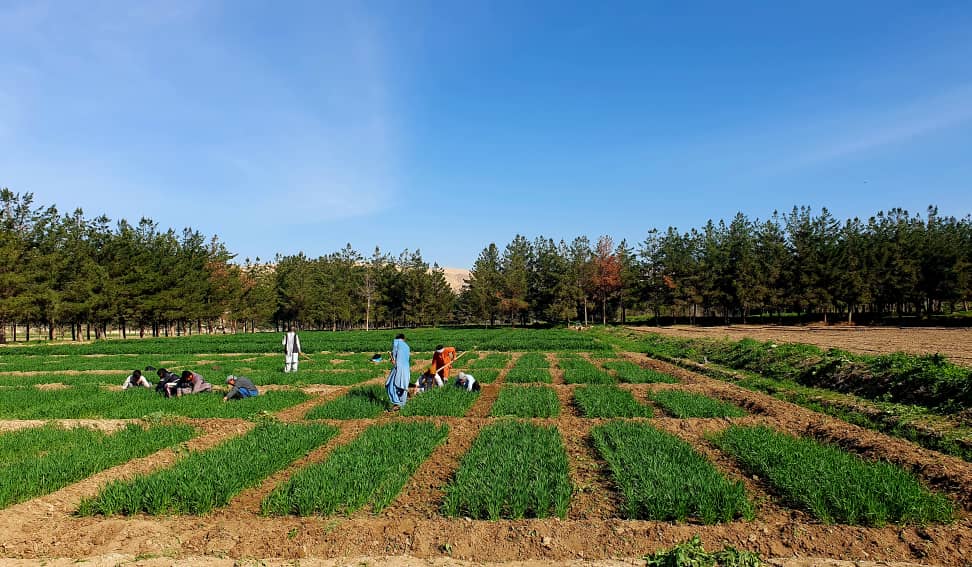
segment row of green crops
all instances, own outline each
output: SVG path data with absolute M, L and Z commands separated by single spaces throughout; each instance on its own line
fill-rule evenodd
M 523 353 L 515 364 L 514 369 L 545 369 L 549 368 L 549 363 L 545 354 L 533 352 Z
M 732 426 L 714 437 L 714 442 L 723 450 L 732 455 L 753 473 L 765 478 L 783 497 L 787 503 L 809 511 L 822 521 L 880 526 L 890 522 L 924 523 L 950 521 L 953 515 L 952 503 L 944 496 L 930 493 L 911 475 L 898 467 L 885 462 L 869 462 L 837 448 L 806 439 L 798 439 L 765 427 L 746 427 Z
M 267 422 L 259 425 L 244 435 L 230 440 L 212 449 L 192 453 L 172 467 L 134 480 L 109 482 L 96 497 L 84 500 L 79 507 L 78 513 L 82 515 L 110 515 L 117 514 L 130 515 L 141 512 L 152 515 L 173 514 L 202 514 L 224 505 L 242 490 L 256 485 L 263 479 L 309 451 L 325 443 L 338 432 L 337 428 L 322 424 L 286 424 Z
M 52 492 L 100 471 L 136 458 L 142 457 L 167 447 L 189 440 L 194 435 L 194 429 L 186 425 L 165 425 L 146 429 L 137 424 L 130 424 L 121 430 L 110 434 L 88 428 L 65 429 L 52 425 L 0 434 L 0 508 Z
M 591 433 L 595 446 L 610 466 L 612 477 L 622 496 L 622 514 L 625 518 L 667 521 L 683 521 L 692 517 L 707 524 L 731 520 L 737 517 L 751 518 L 754 510 L 747 499 L 742 482 L 730 482 L 707 460 L 684 441 L 653 428 L 645 423 L 616 421 L 593 428 Z
M 564 382 L 568 384 L 609 384 L 615 382 L 614 378 L 602 370 L 599 369 L 589 361 L 579 357 L 561 357 L 558 361 L 558 367 L 564 370 Z
M 621 389 L 613 385 L 590 385 L 575 389 L 574 398 L 577 405 L 584 417 L 593 418 L 641 417 L 653 417 L 652 408 L 639 403 L 629 391 Z
M 492 353 L 475 360 L 474 360 L 466 364 L 466 367 L 472 371 L 479 369 L 501 369 L 506 367 L 510 360 L 511 356 L 506 353 Z
M 474 372 L 470 372 L 479 383 L 486 384 L 493 383 L 499 377 L 500 370 L 496 369 L 479 369 Z
M 281 515 L 294 514 L 303 516 L 316 514 L 327 515 L 338 513 L 349 514 L 370 503 L 374 513 L 380 512 L 393 500 L 421 463 L 425 461 L 434 449 L 448 434 L 447 426 L 438 427 L 429 422 L 395 422 L 371 427 L 352 442 L 336 449 L 324 462 L 302 469 L 290 480 L 273 491 L 263 502 L 261 508 L 263 514 Z
M 68 344 L 17 346 L 2 347 L 5 354 L 162 354 L 231 353 L 269 353 L 281 351 L 281 333 L 266 332 L 228 335 L 202 335 L 146 339 L 106 340 L 77 345 Z M 430 352 L 439 344 L 454 345 L 458 350 L 499 351 L 593 351 L 610 350 L 610 346 L 589 334 L 560 329 L 438 329 L 405 329 L 407 341 L 414 351 Z M 306 331 L 300 333 L 302 348 L 306 353 L 337 352 L 381 353 L 389 351 L 394 337 L 399 331 Z
M 603 363 L 604 368 L 615 371 L 617 377 L 621 382 L 630 383 L 676 383 L 679 381 L 674 377 L 664 373 L 649 369 L 643 368 L 632 362 L 621 360 L 610 360 Z
M 509 383 L 551 383 L 552 379 L 551 375 L 548 369 L 544 368 L 533 368 L 516 366 L 509 371 L 506 376 L 505 381 Z
M 223 403 L 221 392 L 204 393 L 176 398 L 164 398 L 150 389 L 140 388 L 123 391 L 107 391 L 95 386 L 78 386 L 70 388 L 54 390 L 39 390 L 35 388 L 0 388 L 0 418 L 9 419 L 94 418 L 138 418 L 152 414 L 194 417 L 245 418 L 264 412 L 274 412 L 300 403 L 310 398 L 307 394 L 294 390 L 264 391 L 257 397 Z
M 731 404 L 721 400 L 717 400 L 700 394 L 678 390 L 661 390 L 650 395 L 651 399 L 660 405 L 668 412 L 678 418 L 706 418 L 729 417 L 741 417 L 746 415 L 745 411 Z
M 462 460 L 453 480 L 445 489 L 444 512 L 448 515 L 487 519 L 536 517 L 540 518 L 552 516 L 565 517 L 572 489 L 569 477 L 568 462 L 561 438 L 556 428 L 515 421 L 504 421 L 484 428 Z
M 501 389 L 498 396 L 491 409 L 491 416 L 539 417 L 546 418 L 559 416 L 560 410 L 560 404 L 556 393 L 552 388 L 541 386 L 509 386 Z
M 444 416 L 463 417 L 479 396 L 479 392 L 470 392 L 465 389 L 446 384 L 442 387 L 432 389 L 421 394 L 410 396 L 406 404 L 401 410 L 401 416 Z
M 390 407 L 390 401 L 383 385 L 369 385 L 350 389 L 346 394 L 314 408 L 306 414 L 305 419 L 342 419 L 340 420 L 373 418 Z

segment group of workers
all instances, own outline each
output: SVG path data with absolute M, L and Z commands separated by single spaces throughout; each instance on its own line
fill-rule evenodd
M 190 370 L 184 370 L 179 375 L 163 367 L 156 369 L 149 365 L 145 371 L 155 371 L 159 379 L 155 387 L 156 392 L 168 398 L 213 391 L 213 385 L 205 380 L 203 376 Z M 258 396 L 258 390 L 251 380 L 243 376 L 229 375 L 226 379 L 226 383 L 231 389 L 223 396 L 223 401 Z M 137 388 L 153 388 L 152 383 L 143 375 L 141 370 L 136 369 L 127 377 L 122 385 L 122 389 Z
M 391 359 L 393 367 L 386 380 L 386 390 L 392 405 L 390 411 L 398 411 L 407 402 L 410 384 L 410 348 L 405 339 L 404 334 L 399 333 L 393 341 Z M 416 395 L 436 387 L 441 387 L 448 383 L 452 367 L 460 356 L 454 347 L 439 345 L 434 350 L 431 364 L 420 376 L 415 386 Z M 471 374 L 459 371 L 453 385 L 470 391 L 480 391 L 480 385 Z M 376 363 L 381 362 L 381 356 L 377 354 L 371 360 Z

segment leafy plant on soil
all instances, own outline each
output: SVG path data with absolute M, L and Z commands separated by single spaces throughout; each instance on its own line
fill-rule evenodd
M 491 410 L 491 416 L 540 417 L 556 417 L 560 412 L 559 400 L 555 391 L 549 387 L 541 386 L 505 386 L 500 391 L 498 397 Z
M 428 422 L 396 422 L 370 427 L 360 436 L 348 444 L 338 448 L 323 462 L 306 467 L 295 474 L 290 480 L 267 496 L 260 507 L 264 515 L 314 515 L 349 514 L 370 503 L 374 513 L 380 512 L 395 498 L 408 480 L 448 433 L 447 425 L 437 426 Z
M 258 425 L 247 433 L 206 451 L 193 452 L 170 468 L 130 481 L 113 481 L 106 485 L 96 497 L 84 500 L 79 506 L 78 514 L 129 515 L 142 512 L 152 515 L 173 514 L 203 514 L 228 503 L 230 499 L 246 488 L 256 485 L 264 478 L 316 447 L 325 443 L 338 432 L 337 428 L 322 424 L 289 424 L 266 422 Z
M 706 552 L 699 536 L 695 535 L 692 539 L 677 545 L 669 549 L 664 549 L 645 556 L 646 567 L 761 567 L 765 565 L 757 553 L 737 549 L 731 546 L 726 545 L 722 551 L 714 552 Z
M 65 429 L 52 425 L 0 434 L 0 508 L 52 492 L 95 473 L 135 458 L 140 458 L 166 447 L 186 441 L 194 435 L 194 427 L 176 424 L 145 428 L 138 424 L 129 424 L 123 429 L 110 434 L 84 427 Z
M 594 428 L 591 433 L 596 448 L 608 463 L 612 473 L 612 477 L 622 496 L 621 514 L 626 518 L 666 521 L 684 521 L 692 517 L 706 524 L 730 521 L 737 517 L 752 518 L 753 512 L 742 483 L 729 481 L 707 460 L 687 443 L 669 434 L 658 430 L 645 423 L 622 421 L 614 421 Z
M 731 426 L 721 433 L 714 435 L 713 440 L 718 446 L 738 460 L 747 470 L 766 479 L 783 497 L 787 503 L 809 511 L 823 522 L 873 526 L 881 526 L 889 522 L 901 523 L 949 522 L 953 517 L 953 506 L 947 497 L 929 492 L 908 472 L 887 462 L 870 462 L 832 446 L 821 444 L 813 440 L 793 437 L 766 427 L 749 427 Z
M 484 428 L 462 460 L 453 480 L 445 489 L 444 513 L 449 516 L 467 516 L 475 518 L 496 520 L 502 518 L 541 518 L 555 515 L 564 519 L 572 492 L 566 453 L 557 428 L 537 426 L 527 422 L 503 421 Z
M 574 392 L 574 398 L 584 417 L 593 418 L 646 417 L 652 417 L 653 413 L 651 408 L 639 403 L 629 391 L 621 389 L 613 385 L 590 385 L 578 388 Z
M 729 403 L 699 394 L 678 390 L 663 390 L 651 394 L 651 399 L 660 405 L 668 412 L 678 418 L 704 418 L 727 417 L 741 417 L 746 415 L 745 411 Z

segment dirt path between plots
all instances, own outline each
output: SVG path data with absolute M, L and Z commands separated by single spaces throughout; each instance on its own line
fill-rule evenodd
M 628 327 L 628 329 L 640 332 L 651 332 L 687 338 L 724 338 L 739 340 L 747 337 L 762 341 L 789 342 L 811 344 L 824 348 L 838 348 L 853 352 L 867 354 L 884 354 L 896 352 L 923 354 L 941 353 L 957 364 L 972 366 L 972 328 L 921 328 L 834 326 L 808 326 L 804 327 L 784 326 L 738 325 L 715 327 L 699 327 L 683 325 L 662 327 Z
M 564 439 L 575 490 L 566 519 L 482 521 L 441 516 L 442 492 L 480 429 L 495 421 L 488 412 L 514 361 L 510 361 L 493 384 L 486 384 L 467 418 L 430 418 L 450 426 L 450 434 L 408 482 L 400 495 L 379 515 L 363 509 L 349 517 L 260 517 L 259 501 L 304 463 L 317 462 L 371 424 L 401 419 L 426 420 L 385 413 L 373 420 L 329 421 L 341 429 L 339 436 L 236 498 L 225 508 L 201 517 L 75 517 L 70 514 L 83 497 L 94 496 L 106 481 L 146 473 L 174 462 L 180 455 L 169 449 L 106 471 L 54 493 L 0 511 L 0 557 L 33 560 L 40 558 L 93 558 L 96 565 L 133 561 L 140 565 L 169 565 L 176 559 L 197 564 L 223 565 L 241 558 L 269 558 L 268 565 L 299 559 L 302 565 L 355 565 L 361 560 L 373 565 L 464 565 L 463 561 L 497 561 L 526 567 L 598 560 L 597 565 L 641 565 L 638 556 L 700 535 L 709 550 L 727 544 L 760 552 L 763 557 L 790 558 L 774 564 L 790 567 L 840 564 L 835 561 L 812 559 L 818 557 L 863 561 L 904 561 L 935 565 L 960 565 L 972 555 L 972 516 L 961 508 L 952 525 L 864 527 L 822 525 L 804 512 L 787 509 L 764 481 L 754 479 L 706 441 L 705 434 L 733 424 L 762 423 L 786 431 L 831 440 L 866 456 L 890 460 L 912 470 L 929 485 L 946 491 L 964 507 L 972 507 L 972 465 L 772 398 L 635 354 L 625 354 L 630 361 L 678 376 L 680 384 L 624 384 L 641 400 L 653 389 L 682 388 L 737 403 L 752 414 L 742 418 L 680 420 L 666 416 L 655 406 L 657 417 L 645 420 L 692 443 L 729 477 L 743 482 L 758 511 L 756 519 L 712 526 L 620 519 L 620 507 L 606 466 L 590 445 L 589 429 L 604 421 L 579 417 L 571 399 L 575 385 L 563 385 L 559 371 L 554 370 L 554 387 L 562 404 L 560 417 L 534 421 L 557 427 Z M 194 447 L 208 446 L 245 431 L 251 424 L 237 419 L 189 420 L 207 431 L 193 442 Z M 310 401 L 277 414 L 285 420 L 300 420 L 305 410 L 347 391 L 349 387 L 330 387 Z M 329 561 L 325 557 L 356 558 Z

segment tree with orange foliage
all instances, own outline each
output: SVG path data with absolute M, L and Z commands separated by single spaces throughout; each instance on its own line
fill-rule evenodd
M 602 302 L 602 323 L 606 325 L 607 319 L 607 303 L 609 298 L 621 288 L 621 262 L 614 250 L 612 237 L 604 235 L 599 238 L 596 246 L 593 261 L 593 270 L 591 282 L 595 292 Z

